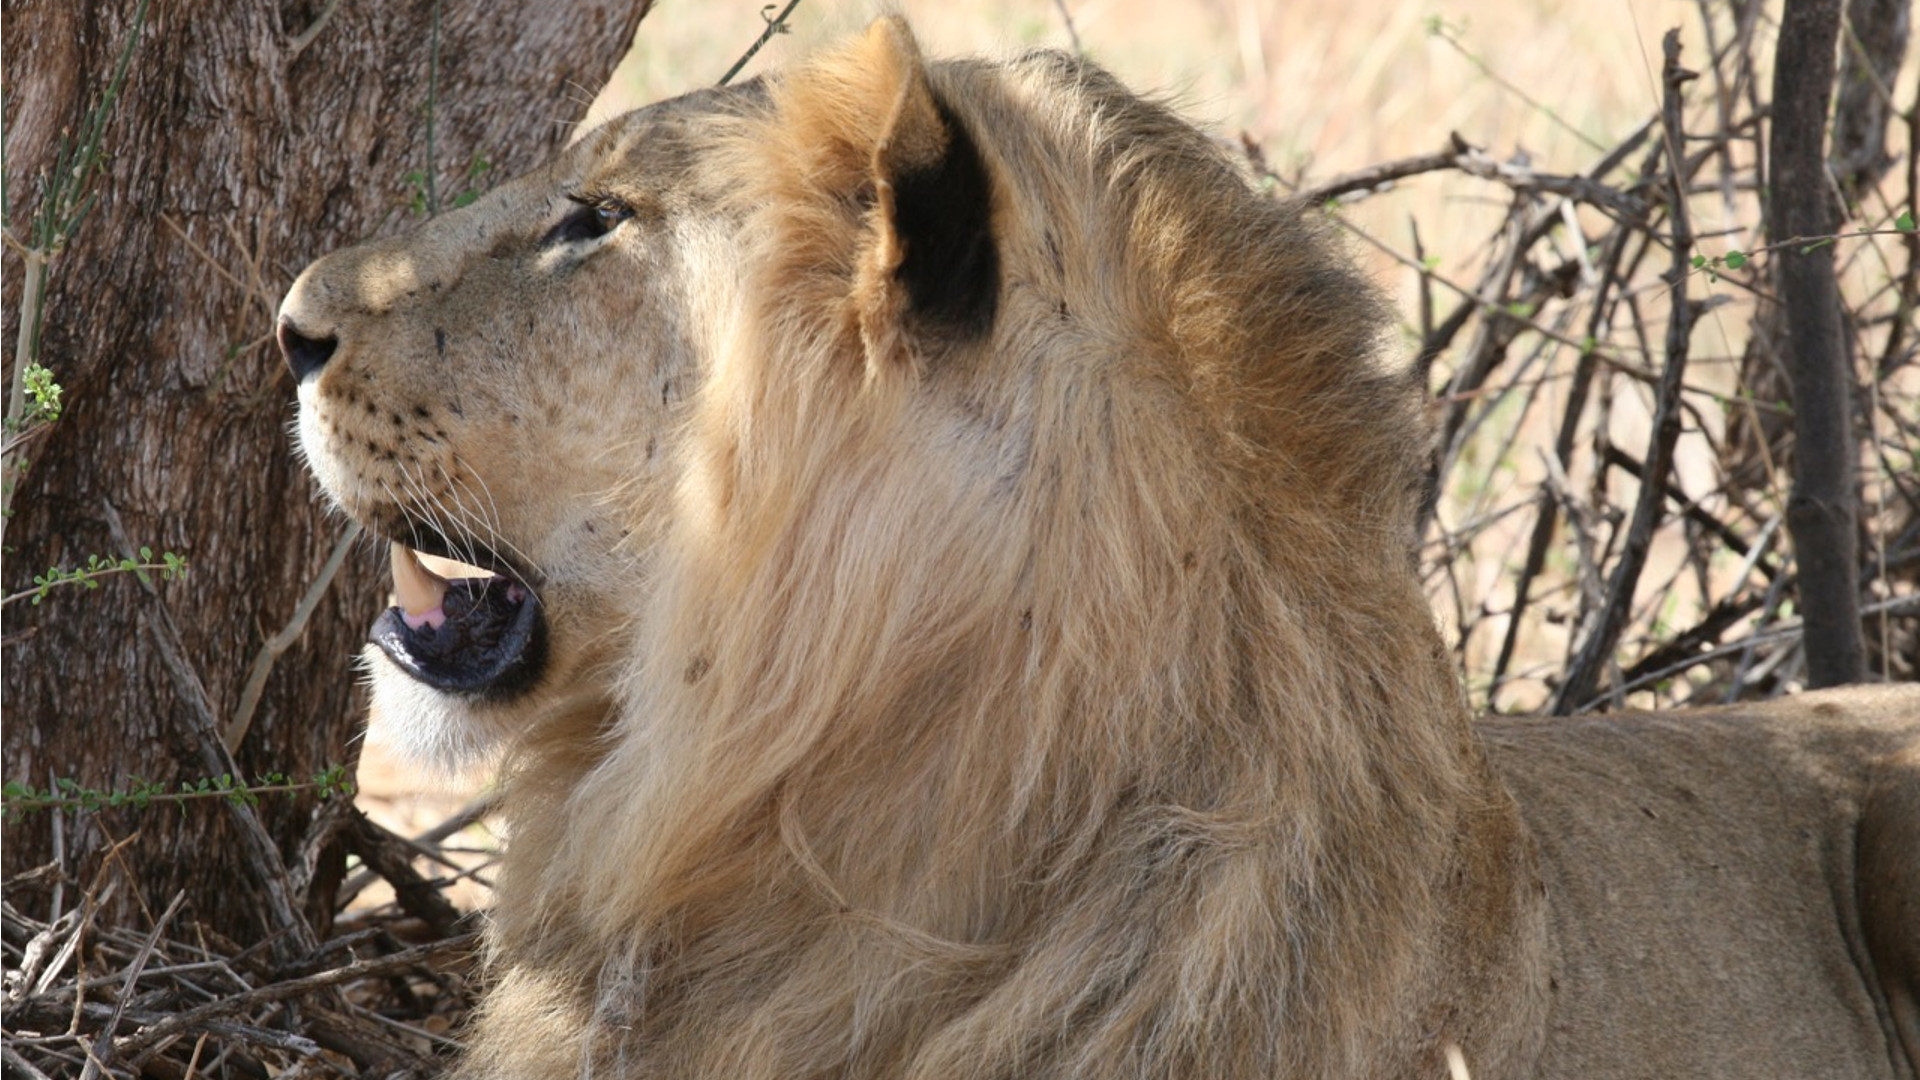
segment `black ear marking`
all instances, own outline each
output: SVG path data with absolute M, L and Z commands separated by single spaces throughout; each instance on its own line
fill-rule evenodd
M 987 333 L 994 321 L 1000 285 L 998 256 L 992 233 L 990 180 L 978 149 L 970 134 L 943 102 L 936 105 L 949 137 L 944 154 L 936 161 L 903 170 L 893 178 L 893 228 L 904 252 L 894 276 L 907 289 L 910 317 L 945 332 L 971 338 Z

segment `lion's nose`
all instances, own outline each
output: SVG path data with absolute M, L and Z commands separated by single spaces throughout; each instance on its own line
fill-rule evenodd
M 277 343 L 297 382 L 319 369 L 330 359 L 338 344 L 338 338 L 333 336 L 313 337 L 301 332 L 290 317 L 282 316 L 278 323 L 276 335 Z

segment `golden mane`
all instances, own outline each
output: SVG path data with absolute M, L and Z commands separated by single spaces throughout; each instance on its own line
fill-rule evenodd
M 959 1076 L 985 1053 L 1057 1041 L 1060 1072 L 1237 1075 L 1261 1061 L 1325 1061 L 1332 1075 L 1366 1067 L 1364 1002 L 1394 1003 L 1410 969 L 1431 868 L 1449 859 L 1464 780 L 1477 769 L 1452 673 L 1409 573 L 1408 504 L 1421 445 L 1412 383 L 1372 364 L 1378 302 L 1309 218 L 1255 198 L 1213 145 L 1091 66 L 1054 54 L 932 68 L 932 85 L 1008 187 L 992 210 L 1007 274 L 1036 275 L 987 342 L 863 341 L 862 277 L 877 231 L 859 191 L 902 76 L 883 37 L 858 43 L 773 86 L 769 113 L 739 131 L 750 311 L 696 400 L 670 535 L 662 546 L 613 749 L 569 801 L 574 821 L 537 868 L 542 896 L 587 896 L 588 951 L 619 947 L 686 1008 L 652 1004 L 636 1038 L 669 1047 L 736 1033 L 666 1072 L 745 1077 L 801 1075 L 858 1055 L 920 1044 L 924 1075 Z M 966 431 L 915 401 L 930 386 L 965 417 Z M 1326 995 L 1314 971 L 1339 971 L 1348 991 Z

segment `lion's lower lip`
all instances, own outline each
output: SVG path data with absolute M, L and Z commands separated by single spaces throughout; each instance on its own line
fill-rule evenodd
M 546 657 L 546 625 L 538 598 L 521 583 L 504 575 L 447 579 L 428 571 L 409 549 L 396 544 L 392 553 L 398 605 L 381 614 L 370 631 L 370 640 L 402 670 L 425 685 L 445 692 L 496 699 L 515 696 L 536 682 Z

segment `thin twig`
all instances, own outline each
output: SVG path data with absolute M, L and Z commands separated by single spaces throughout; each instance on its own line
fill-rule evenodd
M 719 86 L 729 85 L 733 79 L 774 35 L 787 32 L 786 21 L 801 0 L 790 0 L 777 16 L 766 19 L 766 27 L 759 36 L 717 82 Z M 766 12 L 772 10 L 773 5 L 769 4 L 761 10 L 764 19 Z
M 289 42 L 287 60 L 289 62 L 298 57 L 318 36 L 333 16 L 341 0 L 328 0 L 327 4 L 306 29 Z
M 1607 601 L 1585 628 L 1578 648 L 1552 701 L 1551 710 L 1563 715 L 1591 699 L 1603 668 L 1611 665 L 1662 510 L 1673 451 L 1680 429 L 1680 393 L 1688 356 L 1692 324 L 1692 306 L 1688 296 L 1692 239 L 1679 149 L 1684 143 L 1682 87 L 1697 76 L 1679 65 L 1679 30 L 1669 30 L 1663 38 L 1664 130 L 1668 159 L 1676 167 L 1670 174 L 1669 218 L 1673 261 L 1667 277 L 1671 303 L 1665 343 L 1665 365 L 1656 394 L 1653 428 L 1641 485 L 1623 547 L 1608 588 Z
M 1700 664 L 1748 649 L 1757 644 L 1790 641 L 1804 641 L 1806 630 L 1804 621 L 1798 618 L 1782 622 L 1737 641 L 1708 648 L 1667 666 L 1624 676 L 1621 684 L 1603 696 L 1583 702 L 1579 711 L 1588 711 L 1606 704 L 1609 698 L 1631 692 L 1673 677 Z M 1863 615 L 1920 613 L 1920 596 L 1909 595 L 1889 599 L 1861 607 Z
M 1559 195 L 1621 217 L 1636 218 L 1645 211 L 1638 200 L 1587 176 L 1572 176 L 1535 172 L 1530 166 L 1517 162 L 1500 162 L 1454 133 L 1446 150 L 1402 159 L 1348 173 L 1297 193 L 1302 202 L 1317 203 L 1375 191 L 1401 180 L 1426 173 L 1447 170 L 1502 184 L 1519 193 Z
M 1506 630 L 1492 673 L 1491 688 L 1499 687 L 1515 651 L 1533 580 L 1544 566 L 1548 547 L 1556 525 L 1558 503 L 1549 488 L 1538 498 L 1538 509 Z M 1553 462 L 1562 475 L 1570 464 L 1578 426 L 1584 414 L 1597 363 L 1595 348 L 1580 350 L 1555 440 Z M 1586 330 L 1586 338 L 1597 343 L 1613 309 L 1609 299 L 1619 284 L 1620 265 L 1629 235 L 1624 225 L 1610 232 Z
M 9 1045 L 0 1044 L 0 1060 L 4 1061 L 9 1073 L 17 1071 L 28 1080 L 52 1080 L 48 1075 L 32 1065 Z
M 1053 0 L 1054 6 L 1060 16 L 1069 39 L 1071 50 L 1075 56 L 1084 55 L 1084 49 L 1076 28 L 1073 17 L 1064 0 Z
M 437 956 L 475 947 L 478 934 L 463 934 L 407 949 L 389 955 L 357 961 L 312 975 L 273 983 L 229 996 L 155 1021 L 125 1040 L 125 1048 L 131 1050 L 151 1045 L 170 1037 L 204 1027 L 213 1019 L 238 1014 L 255 1005 L 291 1000 L 318 990 L 336 987 L 363 979 L 405 971 Z
M 277 659 L 298 641 L 317 606 L 326 594 L 349 552 L 362 533 L 362 525 L 351 521 L 336 542 L 332 552 L 296 606 L 295 610 L 281 630 L 266 640 L 257 652 L 237 705 L 222 733 L 222 740 L 229 753 L 236 753 L 247 733 L 264 690 L 267 679 Z
M 186 895 L 183 890 L 176 893 L 172 900 L 156 921 L 128 966 L 120 992 L 116 996 L 112 1012 L 88 1053 L 87 1063 L 81 1074 L 81 1080 L 91 1080 L 107 1067 L 116 1053 L 112 1037 L 133 997 L 137 983 L 166 927 L 185 901 Z

